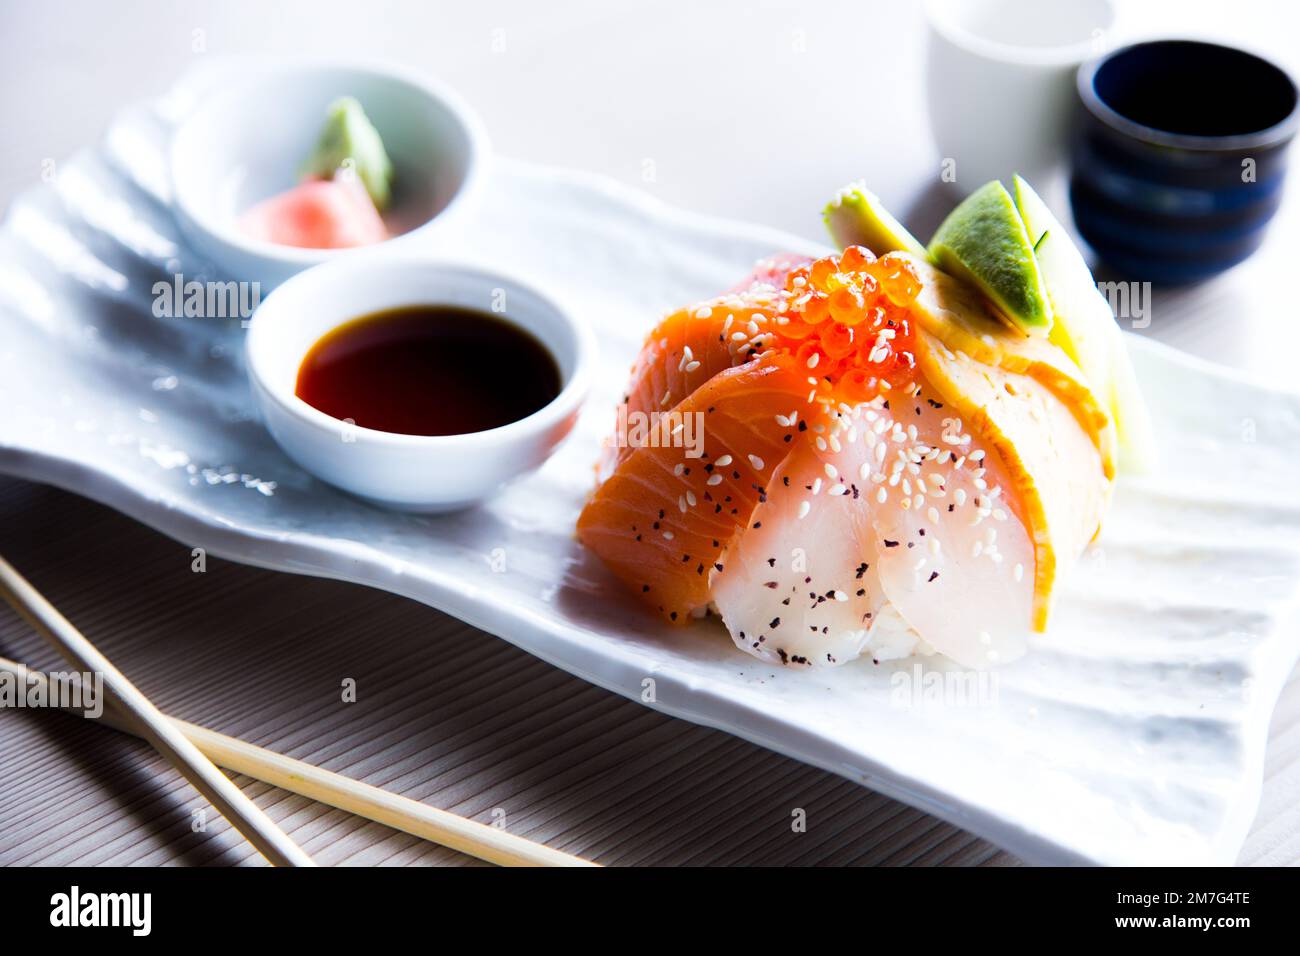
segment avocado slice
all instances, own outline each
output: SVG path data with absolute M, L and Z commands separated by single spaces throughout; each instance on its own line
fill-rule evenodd
M 331 103 L 327 111 L 327 120 L 314 149 L 301 171 L 303 175 L 331 179 L 341 167 L 350 163 L 377 209 L 382 212 L 390 205 L 393 167 L 379 135 L 357 100 L 351 97 L 343 97 Z
M 1074 360 L 1106 406 L 1116 427 L 1122 469 L 1142 473 L 1151 467 L 1153 440 L 1149 416 L 1124 345 L 1122 334 L 1084 259 L 1067 232 L 1029 183 L 1017 174 L 1013 183 L 1015 202 L 1030 237 L 1036 237 L 1035 254 L 1055 318 L 1048 338 Z
M 885 209 L 877 196 L 866 189 L 860 181 L 841 188 L 823 211 L 823 218 L 834 242 L 842 249 L 852 245 L 864 246 L 878 257 L 893 251 L 906 251 L 923 258 L 928 257 L 925 247 L 895 218 Z
M 1046 335 L 1052 326 L 1052 311 L 1034 252 L 1034 244 L 1010 195 L 1000 182 L 991 181 L 970 195 L 949 214 L 931 239 L 928 253 L 935 263 L 949 273 L 973 283 L 997 308 L 1012 325 L 1028 334 Z

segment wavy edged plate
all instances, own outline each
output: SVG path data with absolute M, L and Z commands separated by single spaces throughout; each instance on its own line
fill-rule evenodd
M 590 681 L 688 720 L 717 727 L 914 804 L 1037 863 L 1232 863 L 1259 800 L 1266 729 L 1275 700 L 1300 651 L 1300 505 L 1292 489 L 1300 466 L 1300 401 L 1146 341 L 1129 339 L 1157 423 L 1161 468 L 1150 478 L 1122 481 L 1103 539 L 1069 581 L 1052 631 L 972 706 L 919 691 L 945 675 L 942 662 L 857 663 L 824 673 L 778 672 L 737 652 L 716 622 L 670 631 L 643 612 L 572 538 L 572 525 L 592 479 L 592 465 L 639 340 L 660 311 L 731 286 L 756 259 L 776 250 L 818 251 L 804 240 L 756 227 L 687 215 L 601 178 L 498 161 L 484 206 L 454 252 L 514 270 L 568 303 L 596 327 L 602 350 L 603 377 L 573 436 L 543 470 L 476 512 L 438 519 L 378 511 L 321 485 L 285 458 L 257 420 L 242 367 L 242 331 L 239 321 L 155 316 L 155 283 L 217 277 L 183 245 L 169 211 L 164 152 L 169 130 L 199 87 L 183 85 L 162 100 L 128 109 L 98 145 L 61 164 L 56 178 L 14 201 L 0 237 L 0 469 L 100 500 L 190 545 L 258 566 L 356 581 L 431 604 Z

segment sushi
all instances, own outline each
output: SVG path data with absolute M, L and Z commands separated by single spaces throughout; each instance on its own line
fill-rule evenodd
M 1040 321 L 1029 331 L 994 303 L 980 270 L 941 269 L 910 236 L 904 248 L 871 250 L 855 243 L 821 259 L 784 255 L 761 262 L 744 282 L 721 296 L 672 312 L 650 333 L 633 367 L 619 421 L 638 414 L 666 422 L 657 442 L 608 442 L 597 486 L 578 518 L 577 535 L 653 611 L 675 625 L 717 615 L 739 649 L 769 663 L 811 668 L 840 665 L 864 656 L 877 661 L 938 652 L 967 667 L 986 668 L 1020 657 L 1031 633 L 1047 630 L 1057 584 L 1098 533 L 1111 495 L 1121 452 L 1108 364 L 1106 388 L 1099 387 Z M 671 439 L 696 420 L 703 447 L 686 448 Z

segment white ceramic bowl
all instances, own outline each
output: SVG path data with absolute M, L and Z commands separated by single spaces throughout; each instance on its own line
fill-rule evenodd
M 431 249 L 451 222 L 471 207 L 485 177 L 489 148 L 480 121 L 456 95 L 416 74 L 388 68 L 344 65 L 295 65 L 251 72 L 248 81 L 204 99 L 177 128 L 169 151 L 176 218 L 192 245 L 235 280 L 260 282 L 265 292 L 305 268 L 354 254 L 361 250 L 301 249 L 248 238 L 237 229 L 238 216 L 258 202 L 294 186 L 325 121 L 329 104 L 343 95 L 356 97 L 378 130 L 395 166 L 394 203 L 384 218 L 398 234 L 376 247 Z
M 379 505 L 421 512 L 453 511 L 490 498 L 505 484 L 542 464 L 573 426 L 592 377 L 595 347 L 590 331 L 544 294 L 515 280 L 474 267 L 441 260 L 373 254 L 356 256 L 310 269 L 284 283 L 261 303 L 254 315 L 246 340 L 247 363 L 253 389 L 271 433 L 292 459 L 325 481 Z M 391 433 L 350 424 L 312 407 L 294 394 L 301 360 L 321 336 L 343 323 L 369 313 L 409 305 L 455 305 L 487 313 L 504 300 L 505 311 L 496 315 L 530 331 L 554 356 L 561 374 L 562 391 L 548 405 L 521 420 L 490 430 L 454 436 L 421 436 Z

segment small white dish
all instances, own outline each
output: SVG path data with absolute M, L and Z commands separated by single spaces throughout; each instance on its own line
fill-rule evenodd
M 296 65 L 252 71 L 243 83 L 205 98 L 176 129 L 170 148 L 169 161 L 176 217 L 191 244 L 232 278 L 260 283 L 265 292 L 305 268 L 357 253 L 359 249 L 299 249 L 244 236 L 238 227 L 238 216 L 257 203 L 297 185 L 300 169 L 316 143 L 331 103 L 342 96 L 355 96 L 375 125 L 395 166 L 394 201 L 384 218 L 395 236 L 370 248 L 401 249 L 420 243 L 424 249 L 469 207 L 480 190 L 489 153 L 488 138 L 475 114 L 452 92 L 416 74 L 384 67 L 340 65 Z
M 358 256 L 313 268 L 284 283 L 259 306 L 248 329 L 246 352 L 250 380 L 270 433 L 294 460 L 321 479 L 378 505 L 413 511 L 438 512 L 461 509 L 491 497 L 506 483 L 539 467 L 573 427 L 591 381 L 595 347 L 590 332 L 545 295 L 524 283 L 474 267 L 439 260 L 384 256 Z M 531 332 L 555 358 L 561 376 L 561 391 L 550 403 L 527 417 L 497 428 L 462 435 L 422 436 L 380 431 L 337 419 L 308 404 L 294 393 L 302 359 L 321 337 L 338 326 L 369 313 L 410 305 L 451 305 L 491 314 L 495 302 L 506 306 L 497 316 Z

